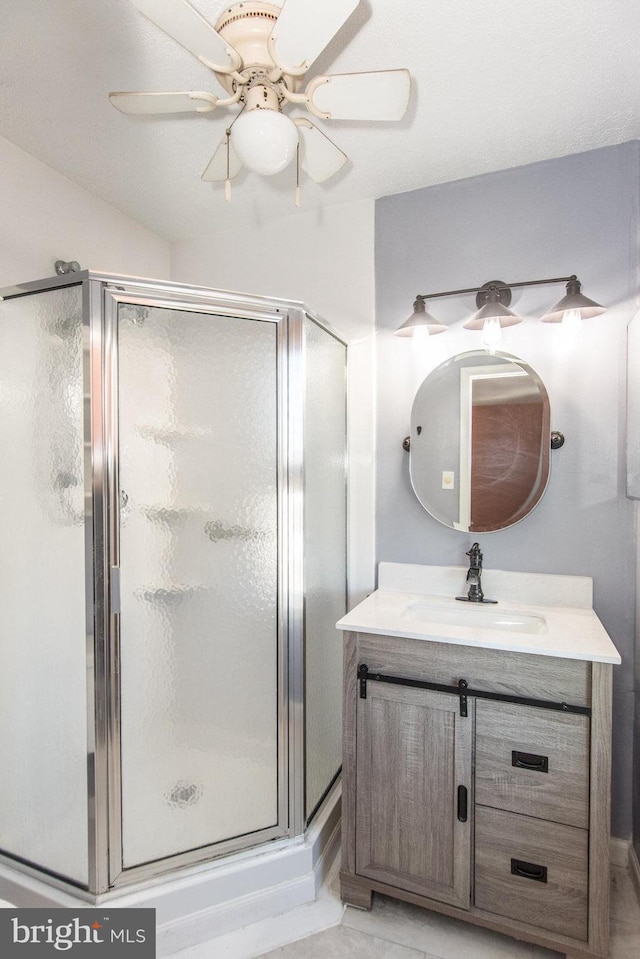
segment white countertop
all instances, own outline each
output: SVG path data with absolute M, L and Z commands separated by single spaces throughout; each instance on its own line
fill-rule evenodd
M 486 596 L 499 600 L 497 605 L 459 603 L 454 598 L 459 589 L 447 595 L 435 592 L 419 592 L 394 588 L 379 588 L 337 622 L 337 629 L 381 635 L 391 635 L 418 640 L 526 653 L 530 654 L 617 664 L 621 662 L 620 656 L 595 612 L 584 605 L 557 605 L 557 591 L 550 593 L 551 604 L 521 604 L 484 591 Z M 481 620 L 503 615 L 506 621 L 510 617 L 516 621 L 516 628 L 483 626 Z M 419 567 L 420 571 L 433 569 L 432 583 L 442 583 L 442 570 L 451 570 L 455 580 L 459 581 L 459 569 L 450 567 Z M 520 617 L 526 629 L 533 627 L 539 631 L 520 631 L 517 622 Z M 421 586 L 429 587 L 429 574 L 421 578 Z M 446 621 L 449 615 L 457 621 L 455 625 Z M 403 578 L 397 574 L 393 579 L 396 584 Z M 511 574 L 502 571 L 503 579 Z M 513 573 L 519 578 L 527 574 Z M 402 564 L 382 564 L 388 567 Z M 469 625 L 463 624 L 468 616 Z

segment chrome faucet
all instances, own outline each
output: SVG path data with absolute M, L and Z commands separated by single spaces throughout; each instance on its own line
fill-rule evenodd
M 478 542 L 472 545 L 470 549 L 466 554 L 469 558 L 469 567 L 466 578 L 469 588 L 466 596 L 457 596 L 456 599 L 463 602 L 484 603 L 497 603 L 497 601 L 485 599 L 481 584 L 483 555 Z

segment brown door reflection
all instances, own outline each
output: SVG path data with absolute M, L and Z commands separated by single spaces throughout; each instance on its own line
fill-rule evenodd
M 540 400 L 535 402 L 474 403 L 472 408 L 471 463 L 471 531 L 479 532 L 495 530 L 515 523 L 533 507 L 542 494 L 540 487 L 541 461 L 548 459 L 549 451 L 543 444 L 545 410 Z

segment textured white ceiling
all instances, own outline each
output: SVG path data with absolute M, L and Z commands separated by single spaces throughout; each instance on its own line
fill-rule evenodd
M 640 4 L 632 0 L 364 0 L 308 74 L 408 67 L 414 77 L 409 110 L 401 123 L 315 122 L 349 155 L 350 161 L 338 175 L 320 186 L 304 178 L 301 210 L 385 195 L 638 138 L 640 134 Z M 0 0 L 0 133 L 72 180 L 170 240 L 256 225 L 293 213 L 293 167 L 269 179 L 244 171 L 234 181 L 231 205 L 225 202 L 222 185 L 202 183 L 200 176 L 223 135 L 229 113 L 221 110 L 207 116 L 125 117 L 106 100 L 109 90 L 220 90 L 213 74 L 142 16 L 128 0 Z M 191 0 L 201 13 L 214 22 L 229 0 Z

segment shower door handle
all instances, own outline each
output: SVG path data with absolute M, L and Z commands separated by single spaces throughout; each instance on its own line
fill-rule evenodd
M 111 611 L 113 615 L 119 615 L 121 612 L 121 600 L 120 577 L 120 566 L 112 566 L 110 573 L 110 591 Z

